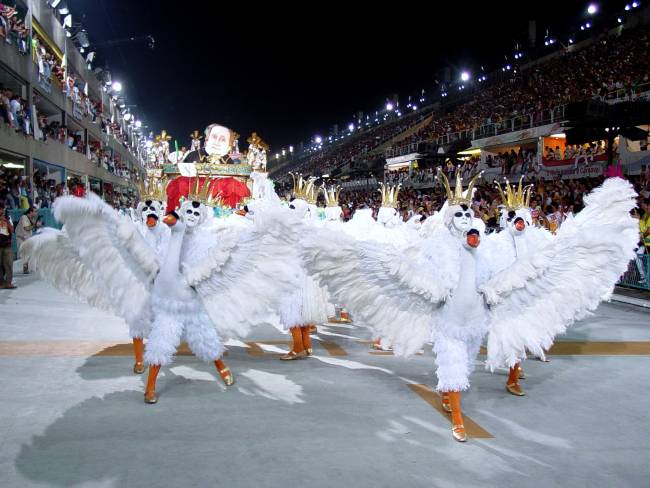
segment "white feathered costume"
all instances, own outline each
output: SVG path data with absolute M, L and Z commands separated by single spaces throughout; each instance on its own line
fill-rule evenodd
M 430 337 L 434 343 L 438 381 L 437 390 L 454 394 L 451 402 L 454 438 L 465 441 L 458 392 L 469 388 L 469 376 L 483 336 L 488 333 L 489 367 L 516 365 L 525 348 L 537 354 L 550 346 L 554 337 L 610 296 L 616 282 L 633 256 L 639 232 L 629 212 L 635 205 L 635 194 L 630 184 L 620 179 L 609 179 L 585 198 L 586 208 L 572 220 L 565 223 L 554 240 L 548 241 L 533 254 L 518 258 L 512 266 L 501 270 L 495 269 L 488 252 L 470 246 L 465 237 L 473 222 L 468 199 L 462 198 L 462 185 L 453 198 L 447 183 L 448 196 L 453 199 L 445 212 L 444 225 L 418 246 L 401 251 L 374 243 L 362 243 L 321 232 L 305 236 L 302 241 L 307 268 L 327 287 L 333 296 L 369 325 L 400 354 L 407 355 L 419 350 Z
M 208 226 L 212 213 L 203 203 L 190 199 L 184 202 L 180 210 L 181 221 L 173 228 L 168 250 L 161 262 L 139 233 L 131 220 L 121 216 L 94 194 L 89 194 L 87 198 L 63 197 L 55 201 L 55 218 L 64 224 L 63 230 L 45 232 L 27 241 L 24 249 L 44 279 L 59 289 L 124 318 L 130 328 L 151 326 L 145 351 L 145 362 L 157 366 L 169 364 L 180 341 L 184 338 L 197 356 L 207 361 L 218 360 L 223 352 L 222 338 L 246 335 L 254 325 L 266 322 L 284 290 L 294 286 L 291 269 L 294 262 L 283 259 L 288 242 L 285 235 L 277 232 L 272 220 L 286 218 L 269 210 L 255 220 L 253 228 L 234 226 L 229 228 Z M 250 292 L 250 282 L 258 284 L 254 294 Z
M 300 266 L 299 273 L 296 278 L 299 285 L 292 291 L 284 295 L 280 307 L 280 322 L 286 330 L 311 324 L 315 325 L 327 321 L 327 305 L 325 301 L 323 292 L 313 279 L 307 273 L 303 266 Z M 305 222 L 308 233 L 312 229 L 323 227 L 314 210 L 315 205 L 307 201 L 315 201 L 316 190 L 314 186 L 314 179 L 305 180 L 300 176 L 294 186 L 294 192 L 295 198 L 290 202 L 289 209 L 296 213 L 290 216 L 289 222 Z M 296 262 L 300 263 L 299 256 L 295 255 Z

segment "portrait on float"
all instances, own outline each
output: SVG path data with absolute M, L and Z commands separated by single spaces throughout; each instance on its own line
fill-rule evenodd
M 234 162 L 229 155 L 234 145 L 236 137 L 236 133 L 230 129 L 219 124 L 214 123 L 207 126 L 204 132 L 205 138 L 205 142 L 203 147 L 189 152 L 184 159 L 184 163 L 208 162 L 220 164 L 233 164 Z M 195 148 L 198 144 L 193 146 Z

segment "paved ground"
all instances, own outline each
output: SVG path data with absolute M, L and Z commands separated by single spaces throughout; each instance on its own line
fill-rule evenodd
M 646 487 L 650 478 L 650 426 L 648 419 L 650 372 L 650 313 L 642 308 L 616 304 L 602 305 L 595 316 L 574 327 L 547 364 L 532 359 L 525 364 L 527 397 L 517 398 L 505 392 L 505 374 L 489 374 L 479 367 L 472 377 L 472 389 L 463 399 L 465 413 L 471 419 L 473 436 L 465 446 L 452 441 L 448 418 L 437 409 L 438 398 L 426 386 L 435 384 L 431 351 L 409 360 L 371 353 L 364 341 L 370 339 L 366 328 L 331 325 L 319 328 L 316 358 L 290 363 L 277 361 L 277 351 L 285 350 L 287 337 L 272 329 L 257 330 L 247 344 L 234 342 L 226 359 L 238 382 L 226 390 L 211 367 L 188 355 L 179 355 L 173 367 L 164 370 L 159 381 L 160 403 L 149 407 L 142 402 L 143 377 L 133 374 L 126 327 L 118 320 L 80 305 L 31 277 L 17 276 L 18 290 L 0 292 L 0 487 L 73 487 L 172 486 L 275 487 L 279 486 L 430 487 L 479 486 L 518 487 Z

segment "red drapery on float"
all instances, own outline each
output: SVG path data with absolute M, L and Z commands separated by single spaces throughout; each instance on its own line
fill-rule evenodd
M 225 204 L 233 208 L 243 199 L 250 196 L 250 191 L 246 184 L 232 177 L 214 178 L 210 181 L 210 195 L 213 197 L 220 195 Z M 181 195 L 186 198 L 191 188 L 193 191 L 197 181 L 197 177 L 191 177 L 179 176 L 170 182 L 167 187 L 167 213 L 179 208 Z M 198 177 L 199 183 L 199 187 L 202 188 L 207 177 Z

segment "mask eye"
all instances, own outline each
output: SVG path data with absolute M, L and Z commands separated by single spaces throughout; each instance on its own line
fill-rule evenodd
M 458 218 L 463 216 L 463 213 L 461 212 L 457 212 L 453 215 L 456 217 L 458 217 Z
M 200 216 L 200 213 L 198 212 L 194 212 L 194 215 L 198 217 Z
M 513 211 L 509 211 L 508 214 L 508 220 L 512 220 L 516 215 L 517 214 Z
M 471 216 L 471 214 L 469 213 L 465 213 L 465 217 L 470 218 Z
M 188 209 L 186 213 L 188 214 L 192 214 L 192 210 L 190 210 Z
M 289 205 L 289 208 L 295 210 L 295 209 L 294 205 Z

